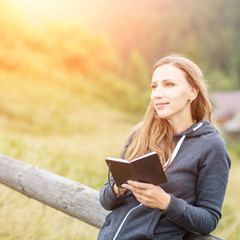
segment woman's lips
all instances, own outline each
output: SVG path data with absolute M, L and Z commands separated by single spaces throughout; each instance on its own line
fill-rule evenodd
M 154 104 L 157 109 L 161 109 L 165 107 L 170 103 L 167 102 L 157 102 Z

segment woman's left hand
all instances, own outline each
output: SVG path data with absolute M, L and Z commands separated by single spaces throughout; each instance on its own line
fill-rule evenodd
M 152 184 L 138 182 L 130 180 L 126 183 L 128 184 L 123 184 L 122 187 L 131 190 L 138 201 L 144 205 L 148 207 L 154 208 L 158 208 L 161 210 L 165 210 L 167 209 L 169 205 L 171 200 L 171 196 L 167 193 L 160 187 Z

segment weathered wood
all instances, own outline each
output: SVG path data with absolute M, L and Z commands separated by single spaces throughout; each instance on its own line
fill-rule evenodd
M 109 212 L 102 208 L 99 202 L 99 192 L 84 185 L 71 180 L 53 173 L 40 168 L 0 154 L 0 183 L 5 185 L 27 196 L 43 203 L 67 214 L 91 225 L 100 228 L 102 225 L 106 216 Z M 204 236 L 191 233 L 185 236 L 183 240 L 214 240 L 221 239 L 214 236 L 208 235 Z
M 108 212 L 102 208 L 99 202 L 99 192 L 84 185 L 45 170 L 41 169 L 40 168 L 14 159 L 0 154 L 0 182 L 17 191 L 31 198 L 33 198 L 41 202 L 89 224 L 94 226 L 100 228 Z

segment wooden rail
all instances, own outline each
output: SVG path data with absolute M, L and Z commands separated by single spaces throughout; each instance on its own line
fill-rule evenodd
M 95 227 L 100 228 L 102 225 L 106 216 L 109 212 L 102 208 L 99 202 L 99 192 L 84 185 L 66 178 L 40 168 L 0 154 L 0 183 L 5 185 L 27 196 L 43 203 L 67 214 L 91 225 Z M 221 239 L 211 235 L 200 235 L 189 233 L 184 238 L 184 240 L 214 240 Z

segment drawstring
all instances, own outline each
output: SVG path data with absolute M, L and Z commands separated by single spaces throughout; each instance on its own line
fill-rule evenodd
M 112 186 L 110 180 L 111 174 L 111 170 L 110 172 L 111 167 L 111 163 L 109 162 L 108 168 L 109 166 L 108 171 L 108 183 L 110 187 L 114 194 L 115 194 L 114 190 L 113 189 L 113 184 Z M 117 198 L 121 197 L 120 196 L 120 186 L 118 186 L 118 191 Z
M 168 159 L 163 166 L 164 170 L 166 170 L 166 167 L 172 163 L 178 152 L 186 136 L 187 135 L 183 135 L 179 141 L 178 142 L 172 154 L 172 155 L 171 159 Z
M 193 131 L 195 131 L 199 129 L 203 124 L 203 122 L 199 123 L 194 129 L 193 127 Z
M 108 183 L 111 188 L 110 178 L 111 174 L 110 170 L 111 164 L 111 163 L 109 163 L 108 168 L 109 166 L 108 171 Z
M 164 170 L 166 170 L 167 166 L 171 164 L 176 156 L 183 142 L 186 137 L 186 135 L 182 135 L 181 139 L 178 142 L 172 154 L 172 155 L 171 159 L 168 159 L 163 166 Z M 203 126 L 203 122 L 200 122 L 194 129 L 193 127 L 193 131 L 195 131 L 199 129 L 199 128 Z

